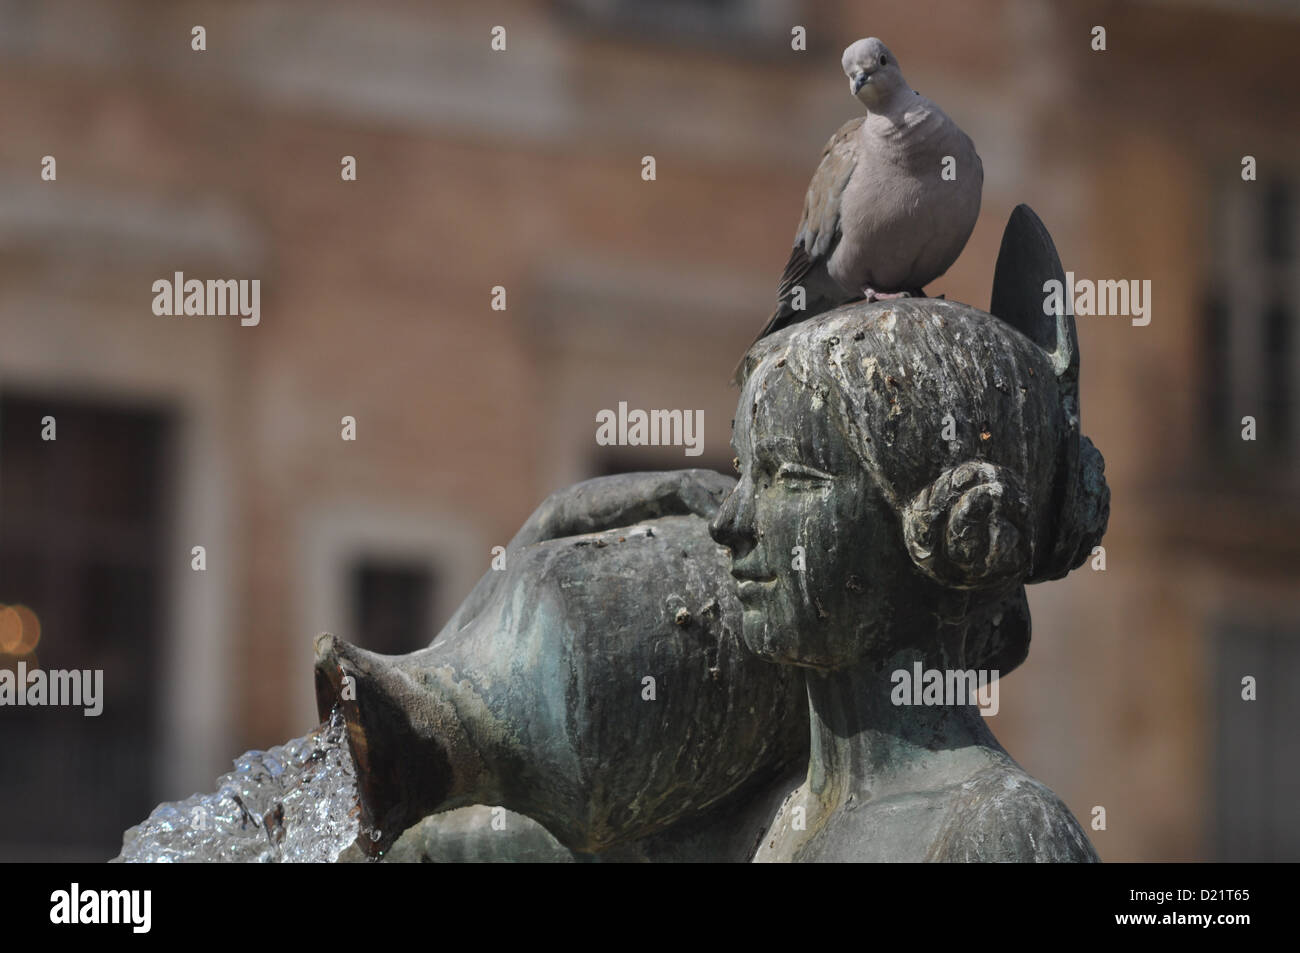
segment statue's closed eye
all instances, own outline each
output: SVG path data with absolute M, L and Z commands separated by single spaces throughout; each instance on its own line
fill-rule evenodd
M 780 465 L 777 474 L 777 481 L 796 489 L 817 489 L 824 488 L 833 480 L 833 476 L 818 469 L 801 464 L 787 462 Z

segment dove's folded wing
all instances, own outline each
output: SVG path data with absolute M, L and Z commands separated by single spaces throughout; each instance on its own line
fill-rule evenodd
M 778 329 L 774 324 L 780 317 L 789 317 L 789 301 L 795 287 L 803 283 L 815 266 L 828 260 L 841 236 L 841 198 L 856 166 L 858 133 L 864 117 L 858 117 L 844 124 L 827 143 L 806 194 L 803 211 L 791 254 L 778 287 L 778 307 L 772 321 L 759 337 Z
M 840 234 L 840 211 L 843 192 L 857 165 L 858 132 L 865 118 L 858 117 L 844 124 L 831 138 L 824 149 L 820 163 L 811 181 L 805 199 L 803 213 L 795 239 L 795 250 L 802 248 L 812 261 L 823 260 L 831 254 Z
M 865 117 L 858 117 L 845 123 L 827 142 L 806 194 L 803 211 L 792 249 L 778 286 L 778 305 L 772 316 L 755 341 L 788 325 L 796 313 L 791 303 L 795 288 L 805 285 L 816 268 L 825 266 L 841 236 L 840 212 L 842 195 L 857 165 L 858 131 Z M 812 316 L 837 303 L 806 300 L 804 308 L 798 313 L 801 318 Z M 744 359 L 733 375 L 733 383 L 738 383 Z

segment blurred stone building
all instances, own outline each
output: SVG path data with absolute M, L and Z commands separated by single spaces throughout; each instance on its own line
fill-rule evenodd
M 105 670 L 106 712 L 0 709 L 0 858 L 107 857 L 156 801 L 207 790 L 237 752 L 301 734 L 314 723 L 311 638 L 324 629 L 388 653 L 425 644 L 533 507 L 552 490 L 600 472 L 693 466 L 729 469 L 730 369 L 768 314 L 819 149 L 858 110 L 839 71 L 840 50 L 859 35 L 884 37 L 913 85 L 940 103 L 976 140 L 987 176 L 980 224 L 960 261 L 928 290 L 986 308 L 1001 230 L 1016 203 L 1029 202 L 1052 230 L 1066 267 L 1081 277 L 1152 281 L 1152 322 L 1082 316 L 1084 428 L 1105 454 L 1114 498 L 1104 573 L 1087 569 L 1031 592 L 1036 631 L 1029 662 L 1005 683 L 994 731 L 1019 762 L 1059 793 L 1085 824 L 1104 806 L 1107 828 L 1090 832 L 1105 860 L 1298 859 L 1300 825 L 1290 808 L 1300 790 L 1300 639 L 1295 306 L 1300 297 L 1300 90 L 1283 72 L 1300 41 L 1297 6 L 1280 2 L 815 2 L 800 0 L 301 2 L 180 3 L 0 0 L 0 605 L 26 605 L 39 623 L 0 662 Z M 634 407 L 704 410 L 704 452 L 596 445 L 595 413 L 623 401 Z M 260 279 L 261 319 L 155 316 L 152 283 L 173 276 Z M 1241 701 L 1241 678 L 1258 678 L 1258 701 Z M 807 51 L 791 50 L 792 26 L 807 28 Z M 40 439 L 44 417 L 57 419 L 57 441 Z M 1257 159 L 1258 180 L 1242 181 L 1245 155 Z M 344 416 L 356 419 L 356 441 L 340 439 Z M 205 27 L 206 50 L 191 49 L 193 26 Z M 343 157 L 356 157 L 356 181 L 342 179 Z M 496 25 L 505 26 L 506 50 L 490 48 Z M 1249 414 L 1259 439 L 1240 439 Z

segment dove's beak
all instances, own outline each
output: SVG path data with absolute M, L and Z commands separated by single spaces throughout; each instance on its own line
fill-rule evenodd
M 855 97 L 861 89 L 870 79 L 870 74 L 865 71 L 860 70 L 855 72 L 851 75 L 851 92 Z

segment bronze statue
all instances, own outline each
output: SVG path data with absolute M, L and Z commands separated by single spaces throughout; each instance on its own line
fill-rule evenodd
M 500 804 L 540 821 L 567 850 L 602 859 L 853 860 L 1096 860 L 1095 851 L 1063 802 L 1014 763 L 965 697 L 920 705 L 896 692 L 900 670 L 1008 674 L 1028 653 L 1029 627 L 1023 584 L 1059 578 L 1080 565 L 1104 532 L 1109 504 L 1100 455 L 1079 431 L 1077 337 L 1070 317 L 1043 313 L 1042 283 L 1062 272 L 1049 236 L 1023 205 L 1008 224 L 995 278 L 992 314 L 934 298 L 851 304 L 764 338 L 749 351 L 734 436 L 739 482 L 703 471 L 632 475 L 581 484 L 548 499 L 511 543 L 506 572 L 490 572 L 429 648 L 398 659 L 375 656 L 330 637 L 318 644 L 318 697 L 322 713 L 341 701 L 349 725 L 367 820 L 382 831 L 380 849 L 426 814 L 472 804 Z
M 712 524 L 713 537 L 729 548 L 742 604 L 744 641 L 755 653 L 779 664 L 804 668 L 811 711 L 811 751 L 807 778 L 785 803 L 759 847 L 758 860 L 1096 860 L 1096 855 L 1076 820 L 1055 794 L 1026 774 L 997 743 L 970 699 L 945 697 L 921 704 L 896 688 L 912 671 L 971 672 L 974 664 L 967 646 L 971 616 L 998 604 L 1024 583 L 1059 578 L 1083 562 L 1104 531 L 1109 504 L 1100 455 L 1077 429 L 1077 346 L 1068 318 L 1051 315 L 1051 352 L 1004 320 L 946 301 L 901 301 L 847 306 L 762 340 L 750 352 L 733 438 L 741 478 Z M 1039 224 L 1026 209 L 1008 230 L 1012 237 Z

